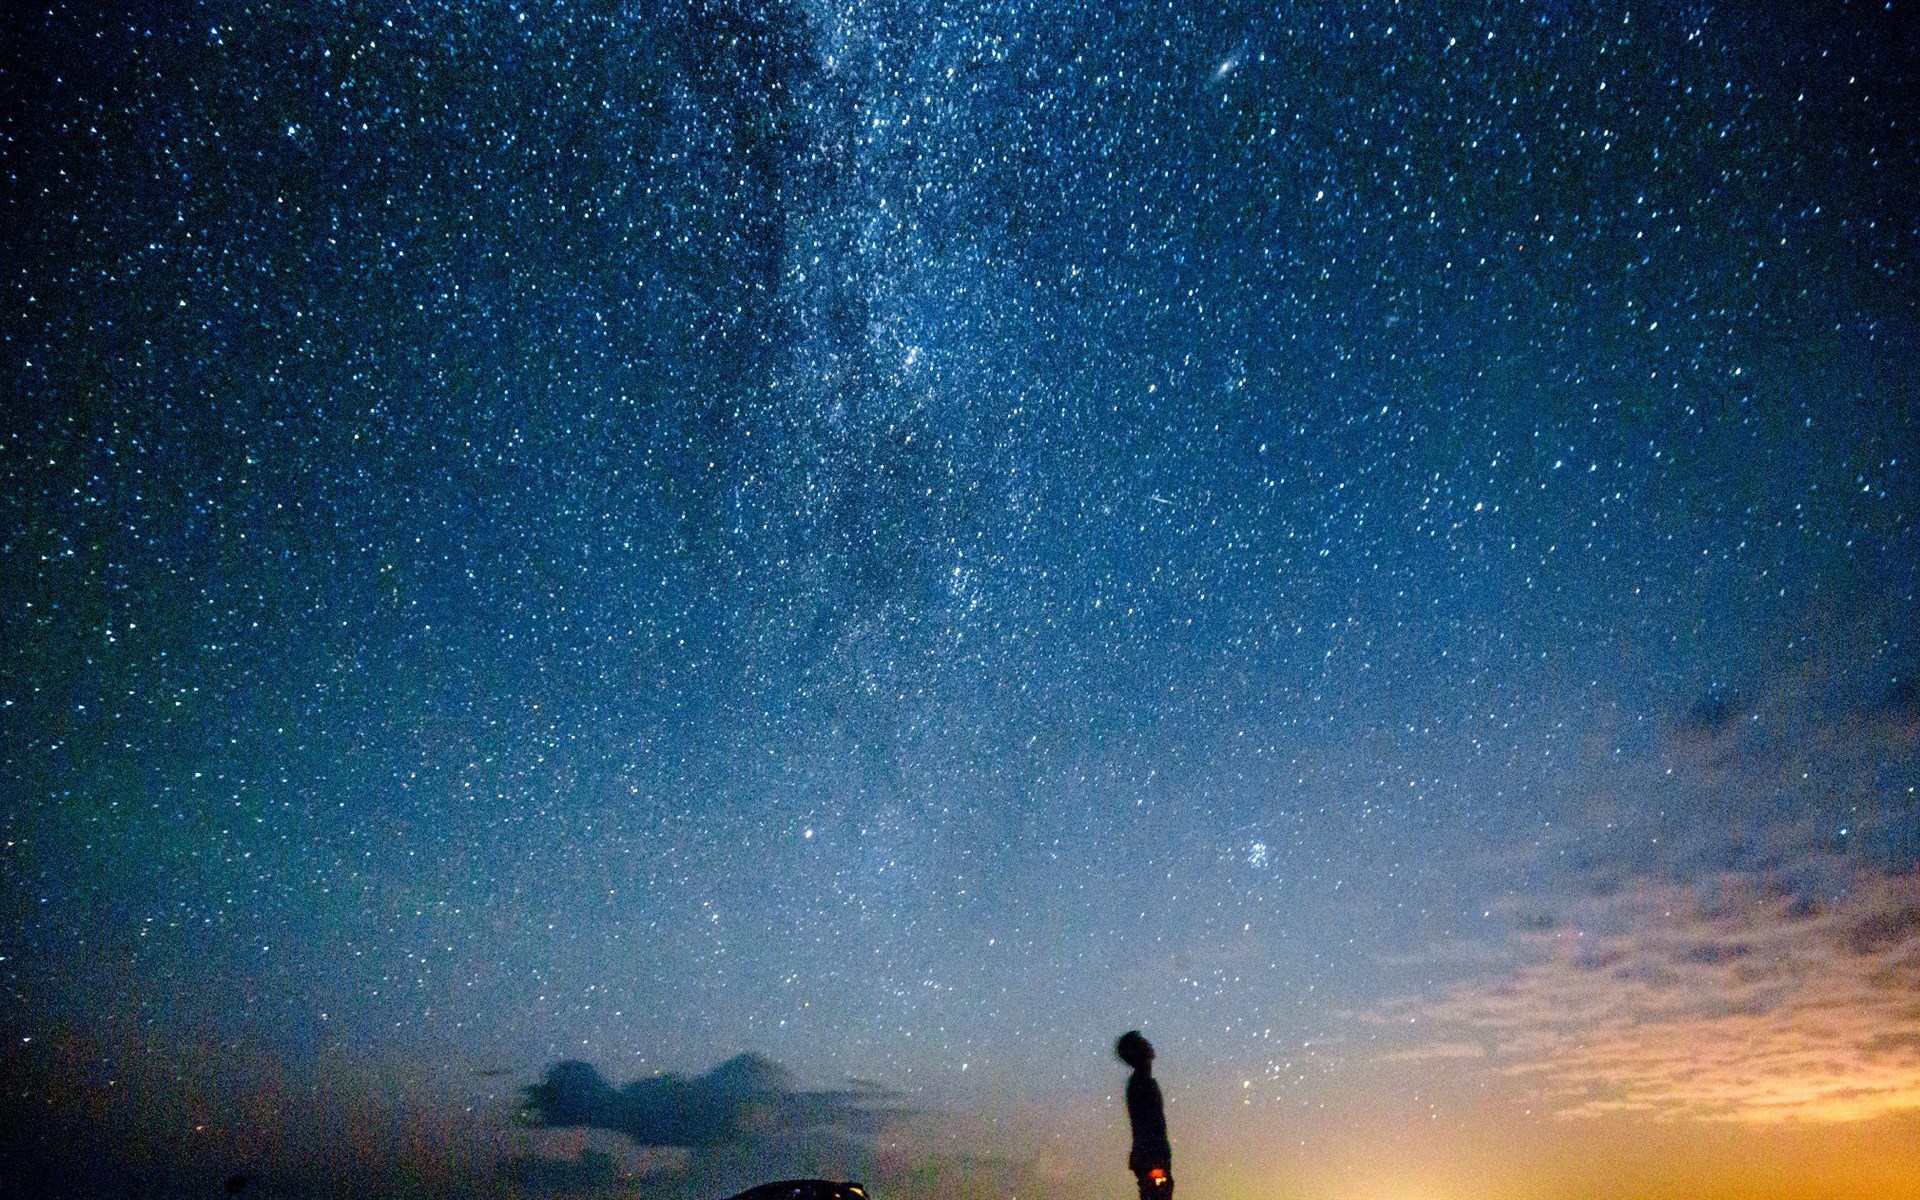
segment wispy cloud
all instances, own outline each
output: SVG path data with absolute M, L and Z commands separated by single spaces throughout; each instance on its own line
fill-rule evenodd
M 1515 933 L 1512 969 L 1457 985 L 1437 997 L 1396 1001 L 1373 1014 L 1383 1025 L 1416 1033 L 1416 1041 L 1390 1056 L 1400 1061 L 1467 1057 L 1472 1046 L 1507 1074 L 1535 1081 L 1558 1113 L 1572 1118 L 1624 1112 L 1745 1122 L 1846 1121 L 1920 1108 L 1920 874 L 1859 873 L 1830 893 L 1795 892 L 1754 875 L 1724 875 L 1701 887 L 1647 881 L 1577 904 L 1563 919 L 1537 920 Z
M 1406 1049 L 1392 1052 L 1382 1056 L 1382 1061 L 1400 1063 L 1412 1063 L 1454 1060 L 1473 1060 L 1486 1058 L 1488 1053 L 1485 1046 L 1477 1042 L 1440 1040 L 1420 1043 Z

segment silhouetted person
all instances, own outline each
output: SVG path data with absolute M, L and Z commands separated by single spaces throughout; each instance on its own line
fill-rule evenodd
M 1174 1183 L 1171 1173 L 1171 1150 L 1160 1089 L 1151 1072 L 1154 1052 L 1150 1042 L 1137 1031 L 1129 1031 L 1119 1038 L 1115 1047 L 1118 1057 L 1134 1069 L 1125 1092 L 1132 1137 L 1128 1166 L 1137 1178 L 1141 1200 L 1172 1200 Z

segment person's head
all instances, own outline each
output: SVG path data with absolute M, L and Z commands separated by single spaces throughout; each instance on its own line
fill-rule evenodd
M 1154 1051 L 1150 1042 L 1138 1031 L 1134 1030 L 1124 1034 L 1116 1041 L 1115 1050 L 1118 1057 L 1129 1066 L 1137 1070 L 1148 1070 L 1154 1058 Z

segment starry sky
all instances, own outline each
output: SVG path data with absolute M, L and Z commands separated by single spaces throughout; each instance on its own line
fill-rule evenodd
M 242 1169 L 295 1196 L 372 1183 L 397 1194 L 717 1196 L 772 1169 L 865 1175 L 881 1200 L 1127 1195 L 1117 1033 L 1138 1026 L 1156 1042 L 1182 1186 L 1233 1200 L 1311 1197 L 1920 1195 L 1920 530 L 1920 329 L 1918 19 L 1912 5 L 1335 0 L 1261 5 L 910 0 L 82 5 L 50 0 L 0 29 L 0 363 L 0 1026 L 9 1158 L 45 1184 L 193 1189 Z M 640 1146 L 634 1121 L 532 1119 L 517 1106 L 567 1060 L 615 1086 L 671 1072 L 696 1091 L 750 1076 L 790 1102 L 739 1145 Z

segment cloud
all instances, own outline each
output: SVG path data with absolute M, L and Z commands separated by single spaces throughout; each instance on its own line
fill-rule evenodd
M 692 1079 L 673 1074 L 637 1080 L 616 1089 L 590 1064 L 571 1060 L 551 1065 L 543 1082 L 527 1088 L 524 1111 L 537 1125 L 596 1128 L 622 1133 L 641 1145 L 708 1149 L 755 1139 L 765 1141 L 808 1135 L 858 1136 L 873 1133 L 899 1111 L 890 1105 L 891 1092 L 867 1085 L 848 1090 L 808 1091 L 794 1089 L 786 1072 L 768 1059 L 749 1053 L 731 1058 L 704 1075 Z
M 624 1135 L 641 1161 L 602 1151 L 565 1155 L 583 1134 L 542 1134 L 557 1141 L 542 1156 L 524 1156 L 501 1163 L 501 1176 L 531 1191 L 637 1194 L 652 1200 L 711 1200 L 776 1180 L 810 1178 L 859 1181 L 874 1195 L 910 1194 L 933 1200 L 991 1200 L 1041 1191 L 1060 1200 L 1085 1200 L 1094 1193 L 1072 1171 L 1050 1170 L 1039 1146 L 1020 1143 L 994 1124 L 981 1125 L 954 1111 L 931 1113 L 902 1107 L 898 1093 L 872 1084 L 856 1084 L 836 1090 L 802 1090 L 780 1066 L 758 1055 L 742 1054 L 695 1078 L 669 1074 L 613 1086 L 590 1064 L 571 1061 L 552 1064 L 541 1082 L 526 1089 L 522 1113 L 536 1130 L 605 1130 Z
M 1398 1061 L 1467 1057 L 1466 1046 L 1480 1047 L 1498 1070 L 1535 1083 L 1558 1113 L 1573 1118 L 1625 1112 L 1753 1123 L 1849 1121 L 1920 1108 L 1920 874 L 1862 870 L 1826 892 L 1795 891 L 1763 875 L 1730 874 L 1693 887 L 1647 879 L 1577 904 L 1562 920 L 1523 927 L 1513 935 L 1514 968 L 1497 976 L 1466 981 L 1436 997 L 1396 1001 L 1372 1015 L 1384 1027 L 1424 1031 L 1413 1045 L 1388 1056 Z

